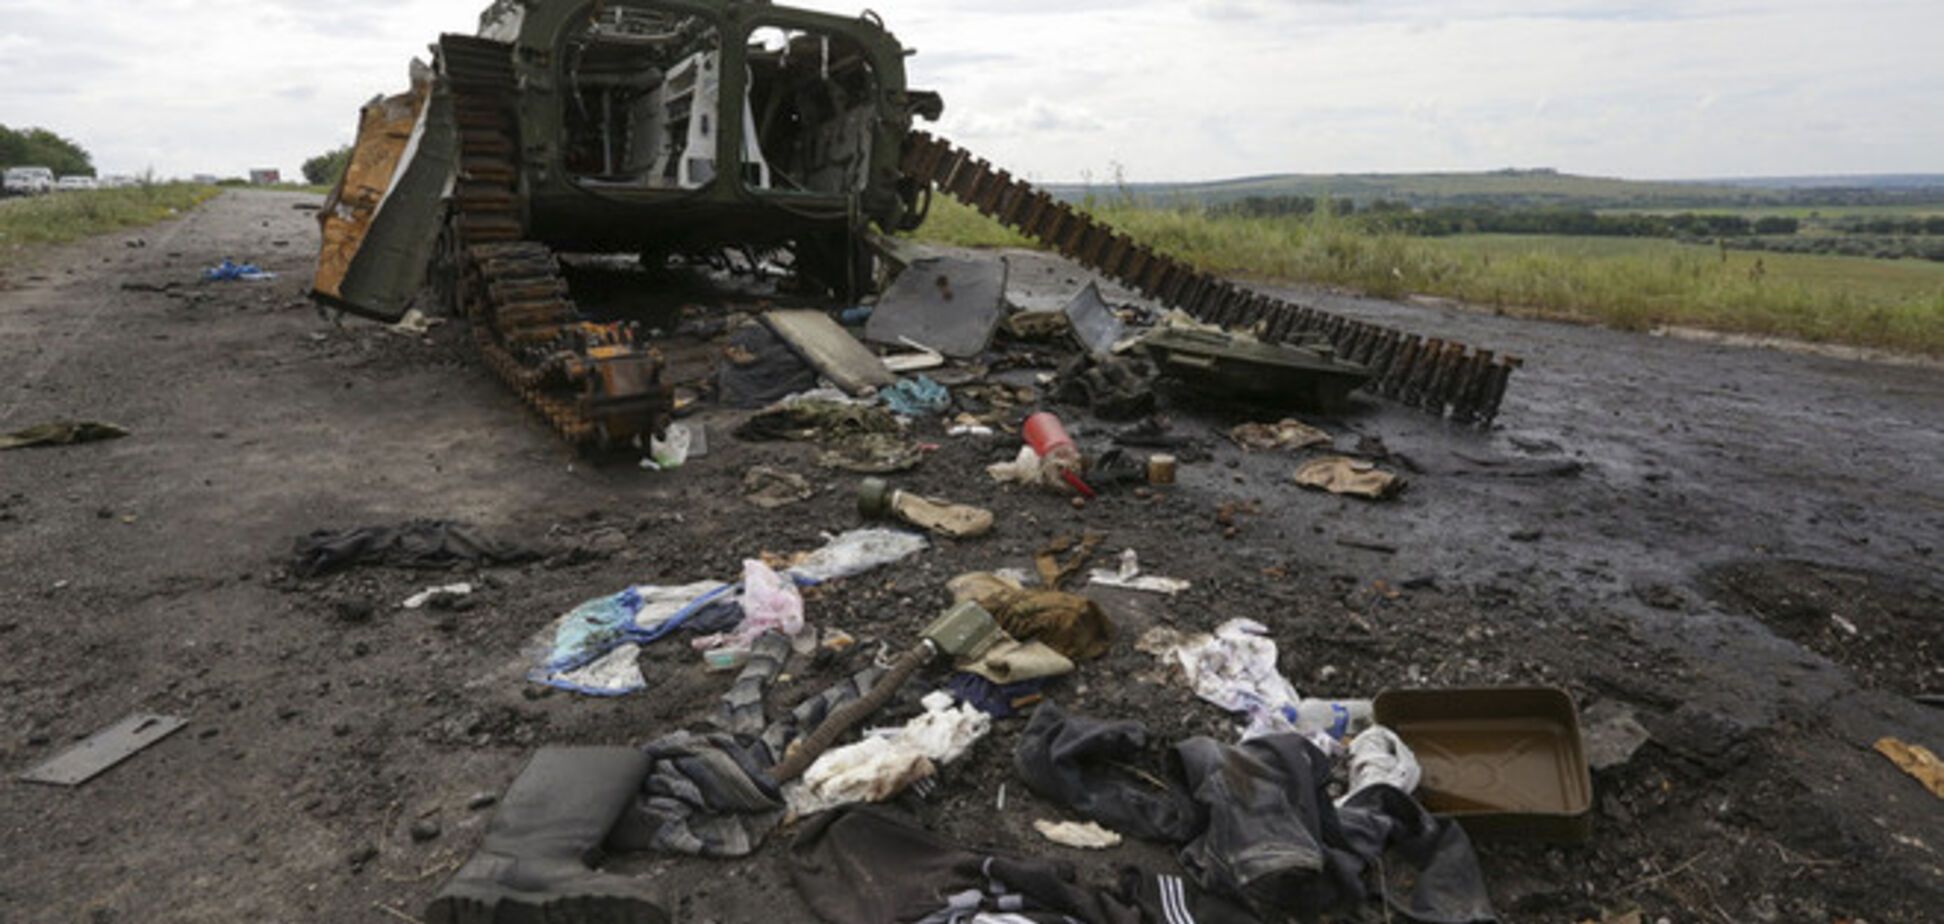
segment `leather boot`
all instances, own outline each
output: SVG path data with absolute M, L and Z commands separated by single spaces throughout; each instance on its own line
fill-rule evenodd
M 428 906 L 425 918 L 431 924 L 667 924 L 669 918 L 642 883 L 628 877 L 594 871 L 590 867 L 610 829 L 635 798 L 650 763 L 643 751 L 619 747 L 548 748 L 540 749 L 506 792 L 476 852 Z

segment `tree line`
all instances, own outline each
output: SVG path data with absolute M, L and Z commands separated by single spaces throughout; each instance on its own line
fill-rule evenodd
M 1928 216 L 1903 218 L 1891 217 L 1847 218 L 1836 221 L 1831 225 L 1832 229 L 1845 234 L 1889 236 L 1931 236 L 1944 235 L 1944 216 Z
M 74 175 L 94 176 L 96 172 L 91 154 L 77 143 L 44 128 L 32 127 L 15 129 L 0 124 L 0 169 L 21 166 L 47 167 L 59 176 Z
M 1333 215 L 1351 217 L 1373 230 L 1428 237 L 1470 233 L 1486 233 L 1677 238 L 1711 238 L 1797 234 L 1801 223 L 1793 217 L 1771 216 L 1753 219 L 1738 215 L 1686 212 L 1671 214 L 1601 214 L 1590 209 L 1562 207 L 1506 207 L 1486 205 L 1449 205 L 1418 209 L 1403 201 L 1376 200 L 1360 205 L 1352 201 L 1304 196 L 1250 197 L 1210 208 L 1213 214 L 1253 217 L 1305 217 L 1327 207 Z

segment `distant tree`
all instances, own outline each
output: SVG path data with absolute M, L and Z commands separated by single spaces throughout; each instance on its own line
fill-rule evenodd
M 313 185 L 335 185 L 348 167 L 352 151 L 351 146 L 347 145 L 307 160 L 302 167 L 302 172 L 307 182 Z
M 1754 228 L 1755 233 L 1766 235 L 1784 235 L 1795 234 L 1799 229 L 1799 221 L 1793 217 L 1779 216 L 1769 216 L 1758 219 L 1755 223 Z
M 96 175 L 91 155 L 78 144 L 44 128 L 12 129 L 0 124 L 0 169 L 16 166 L 41 166 L 49 168 L 58 175 Z

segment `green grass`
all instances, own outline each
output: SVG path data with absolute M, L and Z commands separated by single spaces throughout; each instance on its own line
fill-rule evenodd
M 30 198 L 0 201 L 0 260 L 25 245 L 59 244 L 124 228 L 153 224 L 203 203 L 220 191 L 215 187 L 186 184 L 164 184 L 155 186 L 66 192 Z
M 1323 216 L 1290 219 L 1211 217 L 1195 209 L 1151 210 L 1120 202 L 1094 208 L 1095 215 L 1151 246 L 1221 275 L 1327 284 L 1390 298 L 1422 293 L 1541 316 L 1585 321 L 1638 330 L 1671 324 L 1944 356 L 1944 264 L 1833 256 L 1737 252 L 1651 239 L 1493 235 L 1417 238 L 1367 232 L 1354 222 Z M 953 201 L 939 200 L 918 239 L 962 246 L 1025 246 L 1028 242 Z
M 1821 219 L 1885 217 L 1905 218 L 1944 215 L 1944 204 L 1900 204 L 1854 205 L 1831 204 L 1827 205 L 1773 205 L 1763 206 L 1729 205 L 1688 208 L 1642 207 L 1597 209 L 1600 214 L 1675 214 L 1683 212 L 1736 215 L 1752 219 L 1767 217 L 1817 218 Z
M 1123 188 L 1140 200 L 1163 205 L 1224 203 L 1252 196 L 1308 196 L 1365 201 L 1376 199 L 1440 202 L 1486 201 L 1555 204 L 1628 203 L 1661 207 L 1757 204 L 1772 201 L 1777 194 L 1767 190 L 1700 184 L 1585 176 L 1545 171 L 1497 171 L 1394 174 L 1293 174 L 1252 177 L 1200 183 L 1137 183 Z M 1063 194 L 1082 195 L 1087 188 L 1058 184 L 1053 188 Z

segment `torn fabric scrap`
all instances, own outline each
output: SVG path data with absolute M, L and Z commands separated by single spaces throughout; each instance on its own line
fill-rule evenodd
M 1120 835 L 1093 822 L 1055 822 L 1045 819 L 1036 819 L 1033 824 L 1036 830 L 1049 841 L 1065 846 L 1083 849 L 1104 849 L 1119 846 L 1123 842 Z
M 991 717 L 971 705 L 955 705 L 952 694 L 937 690 L 923 698 L 926 711 L 897 729 L 868 731 L 864 740 L 823 753 L 805 772 L 801 780 L 784 788 L 792 813 L 799 817 L 850 803 L 882 801 L 936 772 L 936 767 L 954 761 L 990 730 Z
M 1388 499 L 1400 491 L 1406 483 L 1399 475 L 1377 468 L 1374 464 L 1339 456 L 1332 456 L 1311 460 L 1300 467 L 1293 475 L 1293 479 L 1298 485 L 1335 494 L 1374 500 Z

